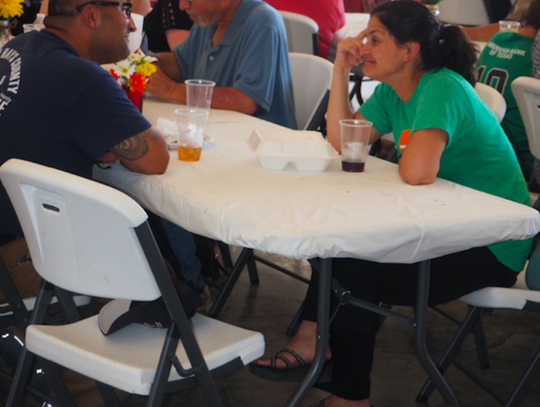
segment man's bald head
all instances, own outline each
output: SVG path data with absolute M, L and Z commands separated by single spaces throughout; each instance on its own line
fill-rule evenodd
M 133 21 L 129 16 L 131 11 L 131 3 L 108 0 L 49 0 L 49 14 L 45 21 L 46 28 L 61 38 L 73 47 L 79 55 L 100 64 L 116 62 L 127 57 L 130 51 L 128 44 L 129 33 L 135 31 L 136 27 Z
M 77 13 L 76 7 L 84 3 L 88 0 L 50 0 L 48 8 L 48 16 L 75 16 Z

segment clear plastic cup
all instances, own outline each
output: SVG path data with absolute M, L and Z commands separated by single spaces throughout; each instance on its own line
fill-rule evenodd
M 343 171 L 352 172 L 364 172 L 365 164 L 367 157 L 371 130 L 373 123 L 363 120 L 348 119 L 346 120 L 340 120 L 341 140 L 341 151 L 342 167 Z
M 35 25 L 33 24 L 23 24 L 23 27 L 24 33 L 27 33 L 31 31 L 35 30 Z
M 503 31 L 517 32 L 520 27 L 520 22 L 516 21 L 511 21 L 501 20 L 503 21 L 499 21 L 499 28 L 501 31 L 505 30 Z
M 187 106 L 191 108 L 197 109 L 210 110 L 215 82 L 209 80 L 199 79 L 191 79 L 185 81 L 186 87 Z
M 192 162 L 200 160 L 201 153 L 204 140 L 204 133 L 206 125 L 208 121 L 209 112 L 207 110 L 187 108 L 180 109 L 176 109 L 175 112 L 177 120 L 178 144 L 178 158 L 182 161 L 190 161 Z

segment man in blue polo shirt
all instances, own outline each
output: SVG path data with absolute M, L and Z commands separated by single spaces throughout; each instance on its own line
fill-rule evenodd
M 208 79 L 216 82 L 211 107 L 238 111 L 291 128 L 296 129 L 296 124 L 285 28 L 281 17 L 277 11 L 264 2 L 257 0 L 230 0 L 224 1 L 180 0 L 180 8 L 188 13 L 195 24 L 185 42 L 176 46 L 172 52 L 157 54 L 160 70 L 152 76 L 147 91 L 157 97 L 186 103 L 185 79 Z

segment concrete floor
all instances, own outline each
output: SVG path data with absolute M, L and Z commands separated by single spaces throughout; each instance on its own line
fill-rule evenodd
M 267 354 L 272 355 L 288 340 L 285 331 L 302 300 L 306 285 L 263 265 L 259 264 L 260 285 L 251 285 L 245 271 L 219 317 L 224 321 L 263 333 L 267 344 Z M 415 397 L 426 377 L 416 358 L 414 349 L 412 327 L 387 318 L 380 330 L 372 375 L 372 404 L 377 407 L 402 407 L 422 405 L 415 402 Z M 488 378 L 505 398 L 540 344 L 540 314 L 527 312 L 497 310 L 484 318 L 484 323 L 492 365 L 490 370 L 476 369 L 479 374 Z M 271 382 L 260 379 L 250 374 L 246 367 L 215 382 L 225 406 L 275 407 L 284 405 L 296 387 L 295 384 Z M 451 367 L 446 376 L 462 407 L 489 407 L 498 405 L 493 399 L 473 384 L 455 368 Z M 427 339 L 429 349 L 433 357 L 437 358 L 445 347 L 455 329 L 454 324 L 434 311 L 430 311 Z M 199 388 L 166 396 L 164 407 L 197 407 L 206 405 Z M 265 256 L 308 277 L 311 273 L 306 261 L 295 261 L 277 256 Z M 540 405 L 540 378 L 536 378 L 520 407 L 536 407 Z M 477 366 L 474 345 L 470 340 L 461 351 L 460 360 L 471 366 Z M 457 301 L 443 307 L 446 311 L 462 318 L 466 311 L 465 305 Z M 309 406 L 325 397 L 325 393 L 313 388 L 302 406 Z M 123 404 L 127 407 L 143 407 L 147 401 L 144 397 L 129 396 Z M 428 405 L 435 406 L 442 405 L 442 400 L 435 392 Z M 42 405 L 29 397 L 23 407 L 36 407 Z M 410 312 L 406 307 L 398 307 L 399 311 Z

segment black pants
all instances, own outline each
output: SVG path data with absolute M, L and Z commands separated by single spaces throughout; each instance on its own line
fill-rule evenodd
M 330 344 L 334 366 L 332 381 L 317 387 L 348 400 L 362 400 L 370 397 L 370 372 L 372 364 L 375 339 L 379 325 L 379 315 L 351 305 L 346 305 L 341 308 L 332 324 L 330 334 Z M 429 306 L 451 301 L 475 290 L 489 286 L 509 287 L 516 282 L 517 273 L 500 263 L 486 247 L 469 250 L 445 256 L 432 260 L 429 299 Z M 354 297 L 376 304 L 383 302 L 394 305 L 414 305 L 416 301 L 416 293 L 418 274 L 418 264 L 408 264 L 377 263 L 354 259 L 334 259 L 332 263 L 332 275 L 343 287 L 351 291 Z M 314 272 L 305 299 L 302 315 L 302 319 L 316 322 L 317 308 L 318 273 Z M 333 297 L 332 309 L 336 305 Z

